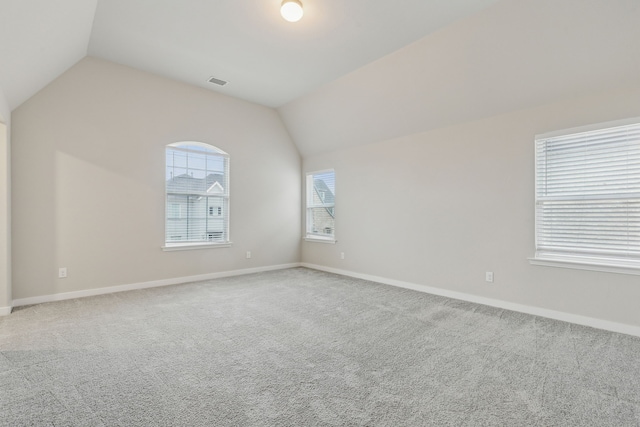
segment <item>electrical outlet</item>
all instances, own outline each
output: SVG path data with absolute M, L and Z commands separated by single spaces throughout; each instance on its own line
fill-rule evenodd
M 246 254 L 246 258 L 249 259 L 252 257 L 251 251 L 247 251 Z
M 59 278 L 66 278 L 67 276 L 67 268 L 65 267 L 61 268 L 59 268 Z
M 492 283 L 494 280 L 494 273 L 492 272 L 486 272 L 485 274 L 485 278 L 486 282 L 488 282 Z
M 345 258 L 345 253 L 343 252 L 340 253 L 340 258 L 344 260 Z

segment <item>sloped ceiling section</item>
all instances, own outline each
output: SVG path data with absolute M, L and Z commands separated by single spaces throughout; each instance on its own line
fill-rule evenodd
M 0 88 L 0 122 L 7 124 L 9 120 L 10 116 L 10 110 L 7 102 L 1 87 Z
M 10 108 L 14 109 L 49 83 L 86 55 L 89 37 L 96 8 L 97 0 L 1 0 L 0 5 L 0 72 L 0 86 L 3 90 Z
M 89 47 L 89 55 L 123 64 L 271 107 L 277 107 L 455 21 L 485 8 L 498 0 L 405 0 L 401 2 L 386 0 L 303 0 L 305 11 L 303 20 L 295 24 L 285 22 L 279 14 L 280 0 L 184 0 L 172 2 L 152 0 L 100 0 Z M 222 87 L 212 85 L 206 81 L 212 76 L 230 83 Z
M 479 13 L 445 28 L 381 59 L 325 85 L 311 93 L 278 108 L 303 156 L 403 136 L 514 110 L 535 106 L 561 98 L 631 84 L 640 84 L 640 0 L 511 0 L 501 2 Z

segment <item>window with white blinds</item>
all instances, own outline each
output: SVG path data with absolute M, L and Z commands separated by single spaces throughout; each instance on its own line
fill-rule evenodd
M 606 124 L 597 129 L 580 129 L 536 138 L 536 259 L 544 259 L 618 267 L 640 268 L 640 118 L 636 120 Z
M 335 172 L 331 170 L 308 173 L 306 177 L 306 238 L 312 240 L 319 240 L 332 242 L 335 241 Z
M 229 243 L 229 156 L 223 151 L 214 146 L 197 142 L 184 142 L 166 145 L 166 203 L 165 246 L 170 247 L 208 244 L 216 245 Z

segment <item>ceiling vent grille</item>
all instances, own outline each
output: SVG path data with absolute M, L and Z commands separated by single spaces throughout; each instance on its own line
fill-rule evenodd
M 222 86 L 226 85 L 228 82 L 214 77 L 210 77 L 208 80 L 209 83 L 211 83 Z

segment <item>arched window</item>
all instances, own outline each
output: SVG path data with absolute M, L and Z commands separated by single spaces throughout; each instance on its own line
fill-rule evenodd
M 180 142 L 166 145 L 166 203 L 165 248 L 187 248 L 191 246 L 229 244 L 229 155 L 218 148 L 208 144 L 197 142 Z

